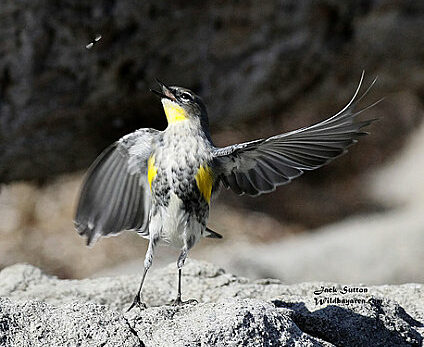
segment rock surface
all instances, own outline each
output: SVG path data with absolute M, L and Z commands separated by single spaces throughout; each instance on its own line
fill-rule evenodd
M 84 346 L 164 346 L 231 345 L 256 346 L 260 345 L 321 346 L 422 346 L 424 334 L 424 286 L 419 284 L 408 284 L 396 286 L 348 286 L 362 292 L 343 293 L 343 285 L 317 282 L 285 285 L 275 280 L 261 280 L 252 282 L 226 273 L 221 269 L 207 263 L 189 261 L 183 272 L 183 299 L 196 298 L 199 304 L 174 307 L 165 305 L 175 296 L 177 275 L 175 264 L 148 274 L 143 297 L 149 308 L 143 310 L 136 308 L 129 313 L 125 313 L 138 284 L 138 276 L 76 280 L 59 280 L 30 265 L 17 265 L 4 269 L 0 274 L 0 345 L 11 346 L 60 346 L 66 344 Z M 322 286 L 339 292 L 315 294 Z

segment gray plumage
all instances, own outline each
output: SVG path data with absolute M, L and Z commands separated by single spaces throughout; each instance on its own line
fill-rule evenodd
M 221 238 L 222 236 L 206 227 L 211 196 L 216 195 L 221 184 L 239 194 L 257 195 L 275 190 L 277 186 L 286 184 L 306 171 L 318 168 L 342 154 L 365 133 L 361 129 L 370 124 L 373 120 L 357 121 L 356 116 L 365 110 L 355 111 L 357 105 L 375 83 L 375 79 L 362 96 L 357 98 L 363 79 L 363 75 L 351 101 L 337 114 L 314 125 L 271 137 L 220 148 L 214 146 L 209 133 L 207 112 L 202 100 L 189 90 L 179 87 L 168 87 L 160 82 L 161 91 L 155 91 L 161 98 L 168 121 L 168 128 L 163 132 L 152 129 L 141 129 L 125 136 L 109 147 L 97 158 L 88 171 L 81 190 L 75 221 L 76 230 L 87 238 L 87 243 L 91 245 L 98 237 L 114 235 L 125 230 L 133 230 L 150 240 L 144 264 L 145 268 L 140 288 L 131 307 L 141 303 L 140 292 L 146 273 L 152 262 L 154 249 L 158 242 L 164 242 L 182 250 L 177 263 L 181 279 L 181 270 L 189 250 L 202 237 Z M 181 303 L 181 289 L 179 280 L 177 303 Z
M 124 137 L 103 151 L 90 167 L 86 175 L 81 192 L 74 224 L 79 234 L 87 236 L 87 244 L 91 244 L 100 236 L 109 236 L 114 235 L 124 230 L 135 230 L 143 236 L 148 236 L 147 224 L 149 213 L 151 196 L 147 184 L 147 160 L 151 152 L 151 145 L 154 139 L 160 136 L 160 132 L 153 129 L 140 129 Z
M 293 179 L 300 176 L 303 172 L 319 168 L 347 151 L 348 147 L 356 142 L 359 137 L 366 134 L 360 130 L 374 120 L 360 121 L 355 121 L 356 116 L 366 110 L 355 111 L 355 106 L 368 92 L 376 80 L 374 80 L 362 96 L 355 100 L 359 92 L 363 78 L 362 74 L 359 85 L 351 101 L 337 114 L 317 124 L 286 133 L 267 138 L 221 148 L 216 148 L 213 154 L 220 172 L 219 176 L 224 186 L 231 189 L 238 194 L 246 194 L 254 196 L 273 191 L 278 186 L 289 183 Z

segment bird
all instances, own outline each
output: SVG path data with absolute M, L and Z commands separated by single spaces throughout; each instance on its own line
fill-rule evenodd
M 319 168 L 346 152 L 348 147 L 357 142 L 360 136 L 368 134 L 362 130 L 376 119 L 358 121 L 357 116 L 380 101 L 358 110 L 357 106 L 376 82 L 376 77 L 362 95 L 358 97 L 365 76 L 363 71 L 359 84 L 347 105 L 336 114 L 315 124 L 270 137 L 222 147 L 215 146 L 210 135 L 207 109 L 201 98 L 189 89 L 176 86 L 169 86 L 158 80 L 159 90 L 150 90 L 160 98 L 168 124 L 164 131 L 148 128 L 142 128 L 124 136 L 104 150 L 88 169 L 81 188 L 74 221 L 75 228 L 79 234 L 86 237 L 87 245 L 91 245 L 100 237 L 106 237 L 132 230 L 148 240 L 148 248 L 145 255 L 143 272 L 138 290 L 128 311 L 135 307 L 145 308 L 141 295 L 146 275 L 152 264 L 155 248 L 159 243 L 177 248 L 180 252 L 177 260 L 178 278 L 177 298 L 172 303 L 178 305 L 198 302 L 194 300 L 182 301 L 181 288 L 182 269 L 191 248 L 202 238 L 219 238 L 223 236 L 208 227 L 207 222 L 211 203 L 223 186 L 237 194 L 255 196 L 273 191 L 279 186 L 287 184 L 307 171 Z

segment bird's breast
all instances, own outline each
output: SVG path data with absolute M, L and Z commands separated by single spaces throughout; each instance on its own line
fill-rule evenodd
M 185 209 L 194 210 L 198 209 L 200 205 L 209 204 L 211 196 L 214 181 L 213 170 L 211 166 L 212 158 L 210 145 L 205 139 L 200 136 L 181 136 L 176 133 L 164 137 L 164 139 L 149 159 L 148 164 L 148 180 L 154 196 L 161 201 L 169 200 L 169 193 L 175 193 L 183 203 Z

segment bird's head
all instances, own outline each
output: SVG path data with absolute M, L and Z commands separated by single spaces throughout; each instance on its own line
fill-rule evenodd
M 167 118 L 168 124 L 173 124 L 181 121 L 192 120 L 198 120 L 202 123 L 207 122 L 207 112 L 204 104 L 200 97 L 190 90 L 182 87 L 172 86 L 168 87 L 163 83 L 157 80 L 161 90 L 160 91 L 152 90 L 151 91 L 160 97 Z

